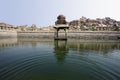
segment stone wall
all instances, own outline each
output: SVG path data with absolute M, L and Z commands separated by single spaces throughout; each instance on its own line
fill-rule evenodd
M 109 32 L 101 31 L 93 31 L 95 32 L 91 31 L 80 31 L 78 32 L 69 32 L 67 33 L 68 39 L 85 39 L 89 40 L 89 39 L 104 40 L 120 40 L 120 32 L 114 31 L 107 31 Z M 18 32 L 18 38 L 45 38 L 54 39 L 54 32 Z M 64 32 L 59 32 L 59 37 L 64 37 L 65 36 Z
M 0 39 L 5 38 L 16 38 L 17 36 L 17 31 L 2 31 L 4 30 L 0 31 Z
M 54 32 L 36 32 L 30 31 L 32 32 L 18 32 L 18 38 L 54 38 Z
M 114 31 L 107 31 L 109 32 L 101 31 L 93 31 L 95 32 L 91 31 L 79 31 L 73 32 L 74 31 L 70 32 L 67 33 L 68 39 L 84 39 L 88 40 L 92 39 L 101 40 L 120 40 L 120 32 Z M 28 32 L 23 32 L 9 31 L 0 31 L 0 39 L 7 38 L 43 38 L 50 39 L 54 39 L 54 32 L 44 32 L 46 31 L 42 32 L 32 32 L 34 31 Z M 64 37 L 64 35 L 65 37 L 64 32 L 59 32 L 59 36 L 62 37 Z
M 106 31 L 93 31 L 95 32 L 91 31 L 84 31 L 80 32 L 68 32 L 68 38 L 77 39 L 84 39 L 91 40 L 89 39 L 103 40 L 120 40 L 120 32 L 112 31 L 104 32 Z

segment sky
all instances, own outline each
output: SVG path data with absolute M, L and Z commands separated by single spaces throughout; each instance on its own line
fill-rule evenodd
M 111 17 L 109 18 L 115 19 L 119 21 L 120 21 L 120 9 L 119 11 L 120 5 L 120 0 L 0 0 L 0 22 L 4 22 L 9 24 L 18 26 L 21 25 L 27 25 L 32 26 L 30 25 L 35 24 L 39 27 L 43 27 L 51 25 L 55 25 L 54 24 L 57 19 L 57 16 L 61 14 L 65 15 L 67 21 L 71 21 L 74 20 L 79 19 L 83 16 L 93 19 L 100 18 Z

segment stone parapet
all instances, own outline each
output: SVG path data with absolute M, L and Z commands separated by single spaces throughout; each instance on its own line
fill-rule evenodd
M 68 39 L 81 39 L 79 40 L 84 39 L 91 40 L 89 39 L 104 40 L 120 40 L 120 32 L 118 31 L 71 31 L 67 32 L 67 35 Z M 46 31 L 45 33 L 45 31 L 41 32 L 36 32 L 32 31 L 30 32 L 31 31 L 27 32 L 18 31 L 20 32 L 12 31 L 0 31 L 0 39 L 5 38 L 16 38 L 14 37 L 21 38 L 39 38 L 37 39 L 41 38 L 54 39 L 54 32 L 50 32 Z M 60 31 L 59 34 L 60 38 L 61 37 L 65 36 L 64 32 Z

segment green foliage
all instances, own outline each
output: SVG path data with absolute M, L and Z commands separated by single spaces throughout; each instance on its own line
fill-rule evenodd
M 93 31 L 97 31 L 96 27 L 91 27 L 90 30 Z
M 25 31 L 25 29 L 23 28 L 21 28 L 21 31 Z

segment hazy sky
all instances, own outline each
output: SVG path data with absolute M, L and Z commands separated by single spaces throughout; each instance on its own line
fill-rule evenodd
M 110 17 L 117 20 L 120 20 L 120 0 L 0 0 L 0 22 L 5 22 L 14 25 L 22 25 L 26 24 L 29 25 L 36 24 L 38 26 L 43 26 L 54 25 L 55 20 L 56 22 L 56 17 L 60 14 L 62 14 L 66 16 L 68 22 L 72 20 L 82 18 L 80 17 L 84 16 L 88 18 L 93 18 L 91 19 L 99 18 Z

